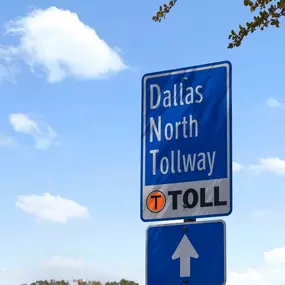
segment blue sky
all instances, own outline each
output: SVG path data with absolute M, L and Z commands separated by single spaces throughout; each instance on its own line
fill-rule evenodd
M 269 272 L 268 267 L 263 268 L 269 256 L 284 256 L 284 210 L 285 138 L 281 122 L 285 120 L 283 83 L 284 73 L 282 68 L 285 28 L 273 29 L 251 35 L 239 49 L 227 50 L 229 31 L 252 17 L 242 0 L 226 1 L 180 1 L 166 20 L 159 24 L 150 20 L 162 1 L 79 1 L 75 0 L 47 1 L 20 1 L 12 0 L 3 2 L 0 12 L 0 22 L 3 27 L 0 37 L 0 89 L 1 99 L 0 110 L 1 158 L 0 171 L 2 198 L 0 202 L 1 210 L 0 267 L 4 268 L 0 274 L 0 280 L 8 285 L 39 277 L 34 270 L 48 277 L 57 276 L 62 272 L 69 278 L 74 272 L 102 280 L 125 278 L 134 279 L 144 284 L 144 248 L 146 224 L 141 221 L 139 213 L 140 171 L 140 123 L 141 79 L 144 73 L 225 60 L 231 60 L 233 68 L 233 159 L 244 167 L 234 173 L 234 210 L 231 216 L 226 218 L 228 247 L 228 272 L 239 272 L 232 277 L 232 283 L 244 280 L 250 285 L 255 284 L 247 268 L 254 268 L 265 285 L 271 280 L 264 272 Z M 68 214 L 61 222 L 55 210 L 52 214 L 42 211 L 56 207 L 61 202 Z M 16 19 L 19 34 L 5 34 L 5 24 Z M 64 77 L 59 77 L 56 62 L 65 58 Z M 97 32 L 97 36 L 80 33 L 86 29 L 86 25 Z M 49 200 L 45 193 L 60 197 L 65 200 Z M 277 104 L 267 104 L 268 98 L 275 98 Z M 43 23 L 53 23 L 51 28 L 44 30 Z M 106 42 L 109 48 L 102 47 L 98 37 Z M 67 11 L 78 14 L 79 21 L 70 15 Z M 98 72 L 105 74 L 104 78 L 97 78 Z M 41 269 L 32 270 L 43 262 Z M 48 39 L 57 44 L 53 48 Z M 42 9 L 33 14 L 29 14 L 35 9 Z M 51 74 L 55 76 L 54 82 L 49 78 Z M 56 266 L 65 266 L 61 272 Z M 16 268 L 20 271 L 16 274 L 11 273 Z M 115 71 L 108 74 L 105 68 Z M 276 277 L 274 285 L 281 282 Z M 69 33 L 63 31 L 71 26 Z M 66 204 L 67 199 L 75 202 Z

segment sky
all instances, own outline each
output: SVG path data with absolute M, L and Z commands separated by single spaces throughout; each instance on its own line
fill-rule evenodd
M 282 65 L 285 41 L 284 19 L 279 30 L 272 28 L 250 35 L 238 49 L 227 50 L 229 32 L 253 17 L 241 0 L 225 1 L 179 1 L 166 20 L 158 24 L 150 20 L 163 0 L 130 1 L 27 0 L 23 1 L 10 0 L 1 3 L 0 16 L 1 31 L 0 38 L 0 184 L 1 194 L 0 281 L 1 285 L 18 285 L 38 279 L 51 278 L 69 279 L 82 278 L 109 281 L 125 278 L 144 284 L 145 256 L 145 229 L 150 224 L 140 221 L 140 142 L 141 78 L 145 73 L 227 60 L 231 61 L 233 68 L 233 156 L 234 162 L 233 193 L 234 197 L 232 214 L 224 219 L 227 225 L 227 272 L 229 285 L 282 285 L 284 279 L 285 249 L 284 209 L 285 163 L 285 135 L 281 124 L 285 119 L 284 74 Z

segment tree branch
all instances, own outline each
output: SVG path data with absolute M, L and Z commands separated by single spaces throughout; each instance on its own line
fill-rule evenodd
M 250 22 L 246 22 L 246 26 L 239 25 L 239 29 L 236 33 L 233 29 L 228 37 L 228 39 L 232 41 L 228 44 L 228 48 L 239 47 L 244 39 L 249 34 L 254 32 L 258 29 L 263 30 L 270 26 L 274 26 L 279 28 L 280 24 L 280 18 L 285 15 L 285 0 L 244 0 L 244 5 L 250 8 L 250 12 L 256 12 L 256 10 L 260 10 L 259 11 L 258 15 L 253 17 L 253 20 Z M 165 4 L 159 8 L 159 10 L 156 14 L 152 19 L 156 22 L 161 22 L 166 16 L 174 6 L 178 0 L 169 1 L 169 5 Z
M 254 32 L 258 29 L 262 30 L 262 31 L 266 28 L 270 26 L 274 26 L 279 28 L 280 23 L 279 19 L 283 16 L 285 16 L 285 0 L 278 0 L 280 1 L 272 0 L 257 0 L 254 2 L 250 0 L 244 0 L 244 5 L 250 7 L 250 11 L 253 12 L 259 9 L 259 14 L 253 18 L 252 22 L 246 22 L 246 26 L 239 25 L 239 32 L 235 32 L 233 29 L 228 37 L 231 41 L 227 47 L 230 48 L 239 47 L 244 39 L 249 34 Z M 273 2 L 276 4 L 269 4 Z
M 166 14 L 170 12 L 170 11 L 174 6 L 177 2 L 179 0 L 172 0 L 174 1 L 170 1 L 168 5 L 166 4 L 165 4 L 162 6 L 160 6 L 159 10 L 156 14 L 152 19 L 156 22 L 161 22 L 162 18 L 165 18 Z

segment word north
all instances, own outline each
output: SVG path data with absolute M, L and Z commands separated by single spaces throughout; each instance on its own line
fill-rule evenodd
M 205 152 L 186 154 L 181 154 L 181 150 L 172 150 L 168 156 L 159 157 L 159 149 L 149 150 L 152 157 L 152 175 L 157 175 L 157 169 L 159 169 L 161 174 L 165 175 L 170 173 L 174 174 L 176 173 L 202 171 L 207 171 L 207 175 L 210 176 L 212 175 L 215 163 L 216 151 L 203 153 Z
M 154 134 L 158 141 L 162 141 L 162 135 L 163 133 L 165 139 L 167 140 L 178 139 L 181 137 L 185 139 L 187 138 L 198 137 L 199 131 L 199 125 L 197 120 L 193 119 L 193 115 L 189 115 L 189 117 L 184 116 L 182 120 L 181 121 L 177 121 L 174 123 L 167 123 L 164 128 L 164 131 L 162 131 L 162 119 L 159 115 L 156 121 L 153 117 L 150 118 L 150 122 L 149 141 L 152 142 L 154 141 Z

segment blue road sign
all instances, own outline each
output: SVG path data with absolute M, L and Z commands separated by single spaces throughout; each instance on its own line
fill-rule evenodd
M 199 285 L 224 285 L 226 282 L 226 227 L 224 221 L 220 220 L 216 221 L 200 222 L 151 226 L 147 230 L 146 257 L 146 285 L 155 285 L 159 284 L 168 285 L 178 284 Z
M 187 218 L 197 218 L 229 215 L 232 210 L 232 171 L 231 136 L 231 63 L 226 61 L 199 66 L 147 74 L 142 78 L 142 125 L 141 148 L 141 220 L 146 221 L 154 221 Z

